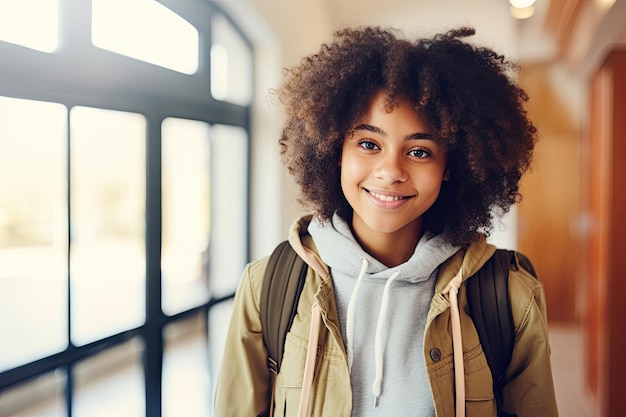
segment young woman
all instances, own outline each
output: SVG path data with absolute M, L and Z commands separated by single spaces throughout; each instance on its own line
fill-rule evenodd
M 297 220 L 289 233 L 289 243 L 309 267 L 293 324 L 286 338 L 281 369 L 275 380 L 267 367 L 259 310 L 260 294 L 267 258 L 250 263 L 245 270 L 237 292 L 216 397 L 216 416 L 393 416 L 481 417 L 498 415 L 491 374 L 475 327 L 469 315 L 464 281 L 477 272 L 497 249 L 486 242 L 493 212 L 504 213 L 519 200 L 518 182 L 530 164 L 537 134 L 524 109 L 526 94 L 513 80 L 514 66 L 493 51 L 461 40 L 475 32 L 465 27 L 416 42 L 403 39 L 391 30 L 374 27 L 337 31 L 333 41 L 289 71 L 277 95 L 286 112 L 286 122 L 280 142 L 283 159 L 302 191 L 302 200 L 315 214 Z M 506 371 L 501 412 L 525 417 L 557 416 L 542 283 L 520 268 L 509 273 L 509 294 L 516 334 L 512 359 Z

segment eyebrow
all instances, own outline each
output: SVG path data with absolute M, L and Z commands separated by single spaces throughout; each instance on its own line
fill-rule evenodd
M 378 127 L 368 124 L 361 124 L 356 126 L 353 130 L 363 130 L 371 132 L 385 137 L 389 136 L 385 131 Z M 418 132 L 406 136 L 404 139 L 405 141 L 412 140 L 418 140 L 423 139 L 430 140 L 434 140 L 432 135 L 428 133 L 422 132 Z

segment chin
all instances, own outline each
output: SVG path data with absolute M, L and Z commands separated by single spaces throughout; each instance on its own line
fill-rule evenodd
M 365 222 L 365 224 L 370 230 L 374 232 L 388 234 L 392 234 L 411 226 L 415 222 L 411 222 L 405 223 L 403 222 L 399 223 L 396 221 L 384 221 L 384 219 L 379 218 L 375 218 Z

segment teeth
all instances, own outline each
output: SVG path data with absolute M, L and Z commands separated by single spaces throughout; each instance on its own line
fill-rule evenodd
M 382 201 L 386 201 L 387 202 L 400 200 L 404 197 L 398 196 L 388 196 L 380 194 L 373 192 L 370 191 L 370 194 Z

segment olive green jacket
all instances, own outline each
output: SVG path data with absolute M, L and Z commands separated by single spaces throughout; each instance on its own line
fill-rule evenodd
M 309 336 L 314 311 L 321 315 L 321 328 L 314 357 L 315 365 L 308 410 L 309 416 L 350 417 L 352 403 L 350 378 L 345 348 L 340 332 L 332 281 L 328 268 L 318 256 L 312 238 L 305 232 L 310 217 L 304 217 L 293 225 L 289 238 L 291 244 L 310 266 L 292 327 L 286 338 L 282 365 L 274 387 L 274 416 L 297 416 L 300 403 Z M 267 367 L 267 352 L 264 345 L 259 310 L 262 281 L 268 257 L 248 264 L 245 269 L 234 300 L 234 308 L 225 348 L 215 399 L 215 417 L 264 416 L 269 405 L 267 401 L 272 388 L 272 375 Z M 541 282 L 522 270 L 510 272 L 509 285 L 511 305 L 516 332 L 515 345 L 511 362 L 507 370 L 503 410 L 521 417 L 557 417 L 557 411 L 551 371 L 545 301 Z M 450 301 L 443 291 L 460 270 L 463 279 L 473 275 L 495 251 L 495 247 L 486 243 L 483 239 L 458 252 L 441 266 L 427 320 L 424 339 L 424 357 L 437 417 L 454 417 L 456 412 Z M 458 295 L 465 380 L 465 416 L 470 417 L 488 417 L 497 415 L 492 385 L 492 377 L 475 328 L 468 312 L 465 286 L 461 285 Z

